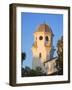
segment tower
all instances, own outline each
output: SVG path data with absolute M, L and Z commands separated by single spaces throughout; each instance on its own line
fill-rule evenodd
M 52 31 L 49 25 L 45 24 L 41 24 L 37 29 L 35 33 L 34 31 L 34 42 L 32 48 L 33 59 L 32 64 L 32 68 L 35 69 L 37 67 L 42 67 L 40 68 L 44 69 L 44 62 L 48 61 L 49 60 L 53 57 L 53 50 L 54 52 L 53 46 L 53 42 L 52 44 L 53 40 L 53 36 L 54 36 Z

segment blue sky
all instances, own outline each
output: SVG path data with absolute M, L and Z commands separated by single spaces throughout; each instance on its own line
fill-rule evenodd
M 63 15 L 61 14 L 45 14 L 41 13 L 43 14 L 39 13 L 28 13 L 22 12 L 21 15 L 21 51 L 26 53 L 26 59 L 23 64 L 25 68 L 25 66 L 27 66 L 31 67 L 32 65 L 32 53 L 31 48 L 34 40 L 33 33 L 34 32 L 36 31 L 36 27 L 40 25 L 41 24 L 45 23 L 49 25 L 50 25 L 51 28 L 54 34 L 53 43 L 53 45 L 56 49 L 57 42 L 63 34 Z M 56 51 L 54 55 L 55 57 L 56 55 Z

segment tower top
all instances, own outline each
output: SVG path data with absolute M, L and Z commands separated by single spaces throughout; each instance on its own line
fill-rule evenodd
M 54 35 L 52 31 L 50 26 L 47 24 L 40 24 L 40 25 L 35 32 L 49 32 L 53 35 Z

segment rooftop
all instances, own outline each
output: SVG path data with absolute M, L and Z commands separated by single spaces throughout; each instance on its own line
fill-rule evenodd
M 36 32 L 49 32 L 53 34 L 53 33 L 50 26 L 46 24 L 39 24 L 41 25 L 37 28 Z

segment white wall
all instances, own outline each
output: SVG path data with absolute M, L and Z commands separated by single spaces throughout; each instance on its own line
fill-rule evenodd
M 48 89 L 51 90 L 60 90 L 58 89 L 63 90 L 71 90 L 72 88 L 72 82 L 69 84 L 64 84 L 50 85 L 37 86 L 33 86 L 23 87 L 25 86 L 21 87 L 12 87 L 8 85 L 9 81 L 9 4 L 12 3 L 29 3 L 33 4 L 32 3 L 38 4 L 42 4 L 57 5 L 64 5 L 69 6 L 70 4 L 70 7 L 72 5 L 71 1 L 72 3 L 72 0 L 0 0 L 0 90 L 38 90 L 36 89 L 45 90 L 43 89 L 48 90 Z M 72 12 L 71 13 L 71 21 L 72 19 Z M 72 7 L 71 7 L 71 11 L 72 11 Z M 72 30 L 72 25 L 71 28 Z M 72 71 L 71 74 L 72 76 Z M 71 37 L 72 39 L 72 36 Z M 72 48 L 71 49 L 72 51 Z M 72 66 L 71 67 L 72 69 Z

